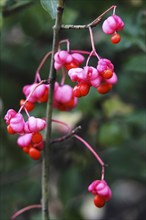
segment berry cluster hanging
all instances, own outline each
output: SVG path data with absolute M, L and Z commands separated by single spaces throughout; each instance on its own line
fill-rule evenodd
M 62 79 L 60 83 L 56 81 L 54 85 L 53 108 L 57 109 L 60 111 L 69 111 L 76 107 L 79 98 L 88 94 L 92 86 L 98 93 L 103 94 L 110 92 L 114 84 L 116 84 L 118 79 L 115 70 L 114 66 L 110 60 L 104 57 L 102 57 L 96 52 L 93 36 L 92 27 L 89 25 L 89 31 L 92 49 L 89 53 L 88 51 L 71 50 L 69 40 L 64 40 L 60 42 L 60 46 L 64 41 L 67 45 L 67 50 L 61 50 L 60 47 L 54 56 L 54 69 L 57 71 L 62 69 Z M 8 110 L 4 118 L 7 125 L 7 130 L 9 134 L 17 134 L 17 143 L 20 148 L 33 159 L 37 160 L 41 158 L 41 152 L 44 148 L 44 142 L 42 132 L 46 127 L 46 122 L 45 118 L 37 118 L 30 114 L 38 103 L 41 104 L 48 101 L 51 80 L 42 80 L 39 72 L 45 62 L 51 54 L 53 52 L 48 52 L 40 64 L 36 72 L 35 78 L 33 84 L 25 85 L 22 90 L 25 98 L 20 100 L 20 108 L 17 113 L 13 108 Z M 94 202 L 95 206 L 99 207 L 103 207 L 107 201 L 111 198 L 112 194 L 111 190 L 104 179 L 104 163 L 98 155 L 88 143 L 76 134 L 73 134 L 74 137 L 83 143 L 94 156 L 100 164 L 102 168 L 101 180 L 95 180 L 88 186 L 88 191 L 95 195 Z M 105 34 L 111 35 L 111 41 L 114 45 L 120 42 L 120 36 L 118 32 L 124 28 L 124 23 L 120 17 L 115 14 L 116 6 L 113 6 L 113 14 L 104 21 L 102 25 L 102 29 Z M 92 56 L 97 57 L 97 64 L 94 66 L 90 66 L 89 62 Z M 67 75 L 72 82 L 77 84 L 73 88 L 65 82 Z M 89 55 L 88 56 L 85 62 L 85 55 Z M 64 122 L 54 121 L 62 124 Z M 23 119 L 27 117 L 27 120 Z M 85 65 L 83 65 L 84 61 Z

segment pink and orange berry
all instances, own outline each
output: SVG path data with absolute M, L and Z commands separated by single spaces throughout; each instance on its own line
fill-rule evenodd
M 118 16 L 117 15 L 113 15 L 109 17 L 103 22 L 102 29 L 105 34 L 110 34 L 108 35 L 112 34 L 111 38 L 111 42 L 114 44 L 116 44 L 120 42 L 121 38 L 119 34 L 117 32 L 122 30 L 124 27 L 124 23 L 122 19 Z
M 88 190 L 90 192 L 94 195 L 95 195 L 94 199 L 94 203 L 96 207 L 100 208 L 104 206 L 107 201 L 111 199 L 112 196 L 112 192 L 105 180 L 95 180 L 89 185 Z

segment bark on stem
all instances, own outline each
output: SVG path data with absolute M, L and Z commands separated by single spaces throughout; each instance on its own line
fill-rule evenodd
M 94 20 L 90 23 L 85 25 L 61 25 L 61 29 L 75 29 L 79 30 L 84 29 L 88 29 L 90 26 L 92 28 L 97 26 L 97 24 L 101 21 L 102 17 L 112 9 L 114 10 L 113 13 L 114 14 L 115 14 L 115 10 L 117 6 L 115 5 L 114 5 L 109 8 Z
M 54 55 L 58 48 L 59 42 L 59 36 L 62 18 L 64 2 L 64 0 L 58 0 L 57 13 L 54 27 L 53 28 L 53 35 L 52 52 L 50 68 L 49 77 L 47 78 L 51 79 L 51 81 L 49 93 L 49 97 L 47 105 L 46 114 L 46 124 L 45 141 L 45 145 L 43 153 L 42 168 L 42 220 L 50 220 L 49 213 L 49 173 L 50 165 L 49 163 L 51 155 L 50 156 L 51 152 L 50 150 L 51 148 L 51 144 L 50 139 L 51 141 L 52 113 L 52 107 L 54 91 L 54 85 L 56 78 L 56 73 L 54 69 Z

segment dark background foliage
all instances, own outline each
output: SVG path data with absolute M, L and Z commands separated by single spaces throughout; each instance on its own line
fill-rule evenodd
M 75 125 L 81 125 L 82 129 L 79 134 L 88 141 L 99 154 L 107 165 L 105 178 L 111 187 L 113 192 L 113 197 L 103 209 L 95 209 L 92 201 L 93 197 L 87 192 L 88 185 L 95 179 L 100 178 L 100 167 L 92 155 L 86 150 L 84 146 L 77 141 L 73 139 L 54 145 L 51 161 L 50 180 L 51 197 L 50 208 L 52 215 L 52 219 L 77 220 L 95 219 L 100 220 L 140 220 L 145 218 L 145 211 L 146 193 L 145 189 L 146 165 L 145 160 L 146 156 L 145 147 L 145 106 L 146 60 L 145 54 L 146 50 L 145 37 L 146 13 L 145 0 L 110 0 L 106 1 L 100 0 L 66 0 L 63 21 L 66 24 L 86 24 L 93 20 L 105 10 L 112 5 L 117 5 L 117 14 L 122 17 L 125 23 L 125 27 L 121 34 L 122 39 L 119 45 L 112 45 L 108 36 L 102 33 L 101 27 L 102 21 L 93 29 L 96 49 L 101 56 L 110 59 L 114 63 L 116 72 L 119 78 L 119 82 L 108 95 L 98 95 L 95 89 L 91 90 L 88 96 L 80 99 L 77 108 L 70 113 L 60 113 L 55 110 L 56 117 Z M 1 73 L 0 84 L 1 98 L 0 103 L 1 125 L 0 156 L 1 160 L 0 167 L 0 184 L 1 188 L 0 199 L 0 220 L 5 220 L 9 219 L 13 212 L 31 204 L 39 204 L 41 199 L 41 161 L 37 162 L 30 160 L 17 146 L 16 141 L 16 137 L 8 135 L 6 131 L 6 126 L 3 119 L 6 112 L 9 108 L 19 109 L 19 100 L 23 98 L 22 91 L 22 86 L 33 82 L 35 72 L 40 61 L 47 51 L 51 50 L 52 38 L 52 27 L 54 22 L 43 8 L 38 0 L 34 1 L 28 0 L 2 0 L 0 6 L 3 11 L 3 15 L 0 19 L 1 31 Z M 69 39 L 71 43 L 71 49 L 91 50 L 88 30 L 67 30 L 61 32 L 61 39 Z M 32 210 L 22 215 L 17 219 L 37 220 L 41 220 L 40 210 Z M 41 116 L 45 116 L 45 110 L 46 104 L 37 105 L 33 115 Z M 41 72 L 42 78 L 46 78 L 49 71 L 49 63 L 47 63 Z M 105 20 L 112 13 L 110 12 L 104 16 Z M 53 136 L 60 135 L 54 130 Z

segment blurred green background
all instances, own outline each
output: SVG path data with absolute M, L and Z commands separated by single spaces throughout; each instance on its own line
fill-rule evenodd
M 146 57 L 145 58 L 146 46 L 145 42 L 146 12 L 145 0 L 66 0 L 63 18 L 63 23 L 68 24 L 87 24 L 93 20 L 112 5 L 118 5 L 116 12 L 125 22 L 125 27 L 121 34 L 122 41 L 117 45 L 113 45 L 110 41 L 110 37 L 104 34 L 101 28 L 103 20 L 112 14 L 110 11 L 103 19 L 93 30 L 96 48 L 98 53 L 103 57 L 110 59 L 115 66 L 115 72 L 117 73 L 119 80 L 110 93 L 106 95 L 99 95 L 95 89 L 91 89 L 89 95 L 80 99 L 77 108 L 69 113 L 61 113 L 55 110 L 54 113 L 55 117 L 64 121 L 69 122 L 71 126 L 82 125 L 82 130 L 78 134 L 91 144 L 108 166 L 106 169 L 105 178 L 112 189 L 113 196 L 103 209 L 98 209 L 93 206 L 93 197 L 87 190 L 88 185 L 95 179 L 99 179 L 101 170 L 100 166 L 88 150 L 80 143 L 73 138 L 62 143 L 54 145 L 51 158 L 50 183 L 50 188 L 51 192 L 50 203 L 51 220 L 137 220 L 141 220 L 145 218 L 145 214 L 146 190 L 145 186 L 146 168 L 146 148 L 145 130 L 146 126 L 145 113 Z M 0 22 L 1 30 L 1 54 L 0 58 L 1 62 L 0 89 L 1 94 L 0 105 L 1 122 L 0 159 L 0 220 L 8 220 L 14 212 L 30 204 L 40 204 L 41 200 L 41 161 L 33 161 L 26 156 L 17 146 L 16 141 L 16 137 L 8 135 L 6 131 L 6 126 L 3 118 L 6 112 L 10 108 L 19 109 L 19 100 L 24 97 L 22 93 L 22 87 L 33 82 L 36 69 L 44 55 L 51 49 L 52 39 L 52 27 L 54 22 L 49 15 L 42 7 L 39 0 L 0 0 L 1 14 Z M 64 30 L 61 34 L 61 39 L 69 39 L 71 43 L 71 49 L 87 50 L 91 50 L 89 35 L 88 30 Z M 27 220 L 41 220 L 41 212 L 39 209 L 26 212 L 16 219 Z M 44 117 L 45 113 L 46 104 L 37 104 L 33 114 L 39 117 Z M 49 69 L 49 61 L 40 72 L 44 80 L 48 75 Z M 61 136 L 54 127 L 53 136 Z M 94 59 L 92 65 L 96 64 Z

